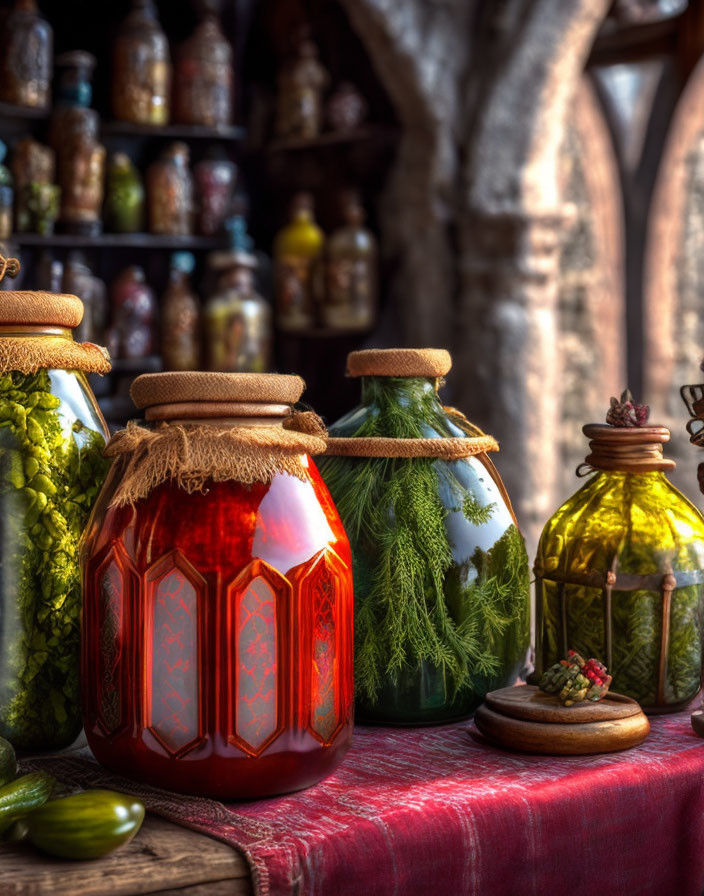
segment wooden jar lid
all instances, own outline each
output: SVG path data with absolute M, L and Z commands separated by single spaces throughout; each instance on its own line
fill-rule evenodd
M 599 702 L 585 702 L 566 707 L 553 695 L 546 694 L 533 686 L 517 686 L 490 692 L 475 714 L 474 719 L 478 730 L 494 744 L 511 749 L 532 753 L 559 755 L 579 755 L 618 751 L 639 745 L 651 730 L 648 720 L 637 702 L 625 696 L 610 692 Z

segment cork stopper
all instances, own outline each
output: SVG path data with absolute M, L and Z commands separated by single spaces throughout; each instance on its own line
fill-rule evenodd
M 299 400 L 305 387 L 304 381 L 299 376 L 271 374 L 201 372 L 168 372 L 141 375 L 134 380 L 130 392 L 133 401 L 138 408 L 143 409 L 158 406 L 188 403 L 205 403 L 212 404 L 271 403 L 289 405 Z
M 441 377 L 448 373 L 452 365 L 450 353 L 443 349 L 370 349 L 349 353 L 347 360 L 347 374 L 352 377 L 369 376 L 412 377 Z
M 81 323 L 83 316 L 83 303 L 77 296 L 29 291 L 8 291 L 0 294 L 0 324 L 39 325 L 69 328 L 75 328 Z

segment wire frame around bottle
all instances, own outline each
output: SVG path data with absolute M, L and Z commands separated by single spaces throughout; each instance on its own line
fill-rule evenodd
M 568 596 L 566 592 L 567 584 L 601 590 L 603 609 L 604 633 L 603 653 L 599 658 L 605 663 L 609 672 L 613 673 L 613 592 L 627 592 L 646 591 L 659 593 L 661 597 L 661 627 L 656 694 L 656 705 L 644 707 L 648 713 L 669 712 L 688 706 L 695 694 L 678 704 L 667 703 L 665 691 L 668 672 L 668 659 L 671 636 L 671 615 L 674 592 L 680 588 L 704 584 L 704 570 L 670 571 L 644 575 L 618 573 L 618 557 L 614 556 L 610 569 L 604 572 L 595 570 L 584 573 L 573 572 L 564 576 L 555 571 L 548 573 L 538 565 L 534 566 L 536 606 L 536 677 L 540 676 L 544 670 L 543 655 L 544 621 L 544 581 L 556 583 L 559 609 L 558 638 L 558 657 L 564 657 L 573 646 L 568 628 Z

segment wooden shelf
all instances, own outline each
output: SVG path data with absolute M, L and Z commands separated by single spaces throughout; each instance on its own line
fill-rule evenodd
M 26 120 L 47 120 L 51 111 L 49 110 L 21 106 L 3 102 L 0 102 L 0 120 L 12 119 L 25 121 Z
M 120 234 L 106 233 L 92 236 L 64 234 L 43 235 L 30 233 L 16 233 L 12 235 L 12 240 L 21 246 L 55 248 L 130 248 L 152 250 L 210 250 L 226 248 L 226 237 L 182 236 L 159 235 L 144 233 Z
M 394 126 L 379 124 L 369 124 L 347 131 L 336 131 L 324 133 L 313 139 L 278 139 L 269 143 L 265 149 L 270 153 L 275 153 L 297 151 L 313 151 L 330 147 L 367 141 L 390 142 L 397 137 L 398 131 Z
M 277 334 L 279 338 L 290 339 L 309 339 L 314 340 L 337 339 L 352 338 L 356 337 L 361 338 L 368 334 L 372 331 L 373 327 L 340 329 L 320 326 L 321 327 L 313 327 L 307 330 L 286 330 L 277 326 Z
M 198 140 L 202 139 L 215 140 L 242 141 L 246 135 L 245 129 L 241 126 L 233 125 L 217 128 L 195 125 L 174 124 L 158 126 L 118 121 L 102 122 L 101 129 L 102 137 L 151 137 L 165 139 Z

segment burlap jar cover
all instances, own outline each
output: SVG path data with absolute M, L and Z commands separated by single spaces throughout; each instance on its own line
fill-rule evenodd
M 60 369 L 103 374 L 111 370 L 108 352 L 97 344 L 74 342 L 69 331 L 80 324 L 83 317 L 83 304 L 77 296 L 28 291 L 0 292 L 0 373 L 15 371 L 29 375 L 41 369 Z M 0 280 L 4 275 L 15 276 L 19 270 L 17 259 L 6 259 L 0 255 Z
M 302 394 L 306 384 L 300 377 L 269 374 L 185 372 L 141 375 L 132 384 L 131 395 L 136 407 L 144 409 L 148 427 L 133 421 L 110 440 L 105 453 L 120 465 L 117 486 L 110 503 L 115 506 L 131 505 L 144 498 L 157 486 L 169 481 L 189 493 L 206 490 L 208 482 L 236 481 L 248 485 L 258 482 L 270 482 L 278 473 L 287 473 L 303 480 L 308 476 L 305 456 L 324 453 L 326 445 L 326 432 L 319 418 L 311 412 L 295 412 L 292 407 Z
M 452 460 L 499 451 L 499 445 L 493 437 L 485 434 L 454 408 L 445 408 L 471 435 L 464 437 L 431 438 L 339 437 L 328 437 L 326 454 L 331 456 L 409 458 L 433 458 L 445 460 Z M 347 360 L 347 375 L 353 377 L 377 376 L 388 377 L 424 377 L 436 379 L 438 388 L 451 367 L 451 356 L 447 351 L 438 349 L 370 349 L 350 353 Z

